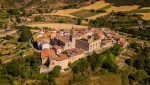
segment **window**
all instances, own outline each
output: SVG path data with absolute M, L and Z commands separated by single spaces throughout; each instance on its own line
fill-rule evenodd
M 68 48 L 70 46 L 68 43 Z

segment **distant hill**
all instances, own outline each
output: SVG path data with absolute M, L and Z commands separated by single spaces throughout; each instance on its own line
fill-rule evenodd
M 150 7 L 150 0 L 104 0 L 109 3 L 115 3 L 113 4 L 117 6 L 130 5 L 139 5 L 143 7 Z
M 39 7 L 42 6 L 53 7 L 57 7 L 69 4 L 73 4 L 83 2 L 85 2 L 90 1 L 88 0 L 0 0 L 0 6 L 2 6 L 2 5 L 6 8 L 19 8 L 24 7 L 39 6 Z M 97 0 L 89 0 L 91 1 L 95 1 Z

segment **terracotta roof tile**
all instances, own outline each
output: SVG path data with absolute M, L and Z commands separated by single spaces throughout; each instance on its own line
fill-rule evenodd
M 62 47 L 57 45 L 55 45 L 54 48 L 57 49 L 62 49 Z
M 51 49 L 43 49 L 41 53 L 41 58 L 49 57 L 51 55 L 55 55 L 55 51 Z
M 65 55 L 61 55 L 61 56 L 55 58 L 56 61 L 60 61 L 68 59 L 69 58 Z
M 111 40 L 105 40 L 101 42 L 103 45 L 108 44 L 106 43 L 111 43 L 113 41 Z

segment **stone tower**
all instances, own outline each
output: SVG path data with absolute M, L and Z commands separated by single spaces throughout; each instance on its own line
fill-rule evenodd
M 75 43 L 76 45 L 75 41 L 76 43 L 76 38 L 74 36 L 75 34 L 74 29 L 74 28 L 73 25 L 70 33 L 70 39 L 72 42 L 72 48 L 75 48 Z

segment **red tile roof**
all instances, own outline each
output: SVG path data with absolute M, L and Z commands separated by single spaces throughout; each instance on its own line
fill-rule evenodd
M 101 42 L 103 45 L 108 44 L 106 43 L 111 43 L 113 41 L 111 40 L 105 40 Z
M 55 58 L 56 61 L 60 61 L 68 59 L 69 58 L 65 55 L 61 55 L 61 56 Z
M 55 51 L 51 49 L 43 49 L 41 53 L 41 58 L 49 57 L 51 55 L 55 55 Z
M 54 46 L 54 47 L 56 50 L 61 49 L 62 49 L 62 47 L 57 45 Z

